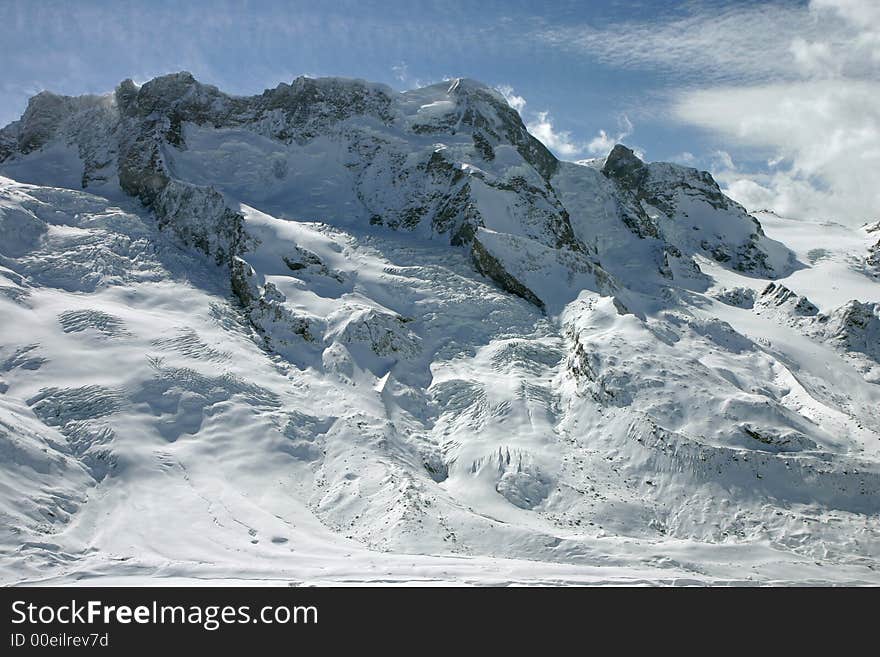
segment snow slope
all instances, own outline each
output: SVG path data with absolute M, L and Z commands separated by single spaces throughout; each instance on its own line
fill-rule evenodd
M 0 577 L 7 582 L 56 583 L 250 582 L 339 583 L 880 583 L 880 398 L 877 327 L 880 289 L 869 260 L 876 233 L 750 214 L 723 195 L 709 175 L 672 164 L 642 162 L 620 145 L 604 160 L 583 165 L 555 161 L 495 91 L 465 79 L 400 94 L 363 81 L 303 78 L 251 98 L 233 97 L 177 73 L 103 97 L 36 96 L 22 119 L 0 131 L 0 469 Z

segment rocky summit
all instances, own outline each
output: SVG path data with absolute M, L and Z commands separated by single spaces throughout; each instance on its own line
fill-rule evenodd
M 299 78 L 253 96 L 233 96 L 180 72 L 139 85 L 127 79 L 108 95 L 69 97 L 43 92 L 33 97 L 22 117 L 0 131 L 0 577 L 4 582 L 62 582 L 89 578 L 346 582 L 601 583 L 880 583 L 880 291 L 877 232 L 752 213 L 727 197 L 707 171 L 645 160 L 622 144 L 600 160 L 562 162 L 537 140 L 499 92 L 473 80 L 457 79 L 401 93 L 363 80 Z

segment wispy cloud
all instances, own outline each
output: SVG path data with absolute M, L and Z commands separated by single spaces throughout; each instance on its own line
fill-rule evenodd
M 742 3 L 724 8 L 695 3 L 687 13 L 676 11 L 659 20 L 614 23 L 597 28 L 591 25 L 547 26 L 536 31 L 535 37 L 556 47 L 588 55 L 614 67 L 663 70 L 665 74 L 705 82 L 756 82 L 796 78 L 805 71 L 827 70 L 833 73 L 859 76 L 870 72 L 880 53 L 880 47 L 874 31 L 880 22 L 880 4 L 873 0 L 815 0 L 808 6 Z
M 590 25 L 550 27 L 538 32 L 537 37 L 558 47 L 586 54 L 614 67 L 660 69 L 678 76 L 698 75 L 702 80 L 708 75 L 721 79 L 742 78 L 765 78 L 785 72 L 788 67 L 785 60 L 793 58 L 784 45 L 809 28 L 809 17 L 800 12 L 774 6 L 727 9 L 717 14 L 707 12 L 649 22 L 623 22 L 597 28 Z
M 398 64 L 392 66 L 392 71 L 396 80 L 402 83 L 408 82 L 409 76 L 409 69 L 408 65 L 404 60 Z

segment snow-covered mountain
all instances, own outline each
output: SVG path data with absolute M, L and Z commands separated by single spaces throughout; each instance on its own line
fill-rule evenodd
M 723 194 L 709 173 L 671 164 L 644 162 L 620 144 L 605 158 L 578 164 L 559 161 L 533 137 L 499 92 L 462 78 L 404 93 L 358 80 L 301 78 L 253 97 L 232 97 L 181 72 L 138 85 L 128 80 L 107 96 L 35 95 L 21 119 L 0 131 L 0 571 L 4 581 L 64 582 L 93 577 L 296 581 L 637 582 L 880 582 L 880 283 L 876 226 L 859 230 L 751 214 Z

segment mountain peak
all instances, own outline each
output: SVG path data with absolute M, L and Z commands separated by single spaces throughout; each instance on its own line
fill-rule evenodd
M 612 149 L 606 159 L 602 171 L 606 176 L 620 181 L 632 187 L 638 187 L 648 174 L 645 164 L 631 149 L 622 144 L 616 144 Z

